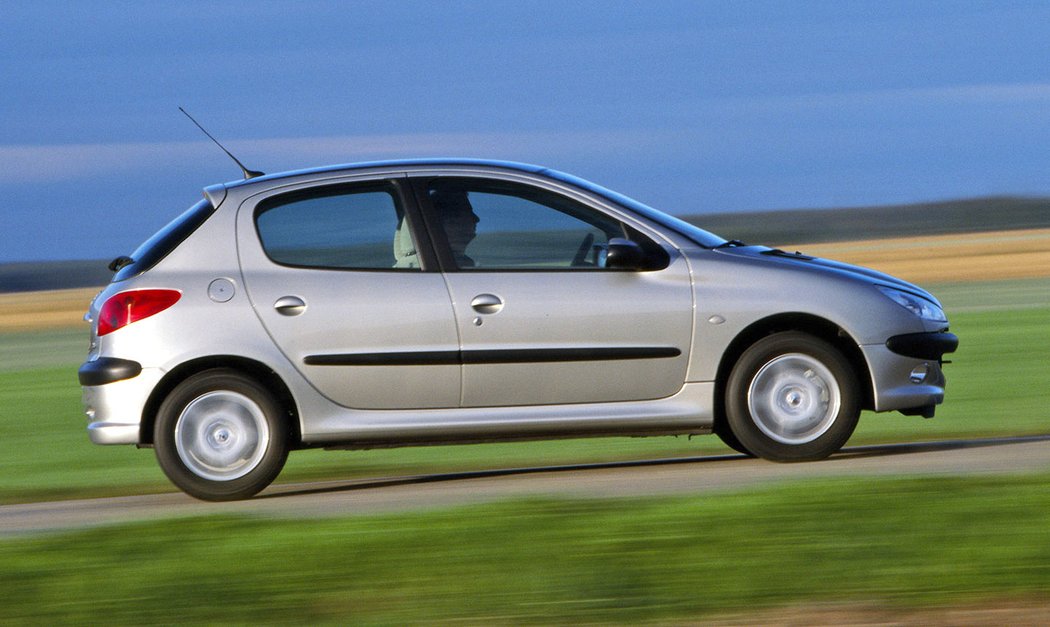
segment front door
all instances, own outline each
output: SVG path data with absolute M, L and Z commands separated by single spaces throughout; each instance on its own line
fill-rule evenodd
M 470 407 L 607 402 L 663 398 L 678 392 L 684 384 L 692 332 L 692 292 L 687 263 L 674 249 L 662 246 L 616 218 L 556 192 L 518 183 L 464 177 L 432 179 L 417 186 L 441 250 L 461 341 L 463 367 L 462 406 Z M 655 265 L 639 270 L 615 270 L 604 267 L 604 251 L 614 236 L 638 242 Z

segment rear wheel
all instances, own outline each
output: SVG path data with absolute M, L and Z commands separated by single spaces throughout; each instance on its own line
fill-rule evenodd
M 730 374 L 726 389 L 727 424 L 732 433 L 746 450 L 760 457 L 775 461 L 802 461 L 822 459 L 839 450 L 853 433 L 859 417 L 860 407 L 858 382 L 850 364 L 836 348 L 819 338 L 800 332 L 783 332 L 763 338 L 745 351 Z
M 154 434 L 156 456 L 163 471 L 174 484 L 192 496 L 208 501 L 221 501 L 248 498 L 268 486 L 283 468 L 288 452 L 288 431 L 280 406 L 271 393 L 254 380 L 234 370 L 216 369 L 197 374 L 178 385 L 159 407 Z

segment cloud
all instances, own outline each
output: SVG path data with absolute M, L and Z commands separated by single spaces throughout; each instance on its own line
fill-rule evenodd
M 778 107 L 792 106 L 805 108 L 835 106 L 862 105 L 878 105 L 971 104 L 994 106 L 1008 104 L 1050 102 L 1050 83 L 1018 83 L 1014 84 L 982 84 L 911 88 L 905 88 L 806 94 L 791 96 L 764 98 L 753 102 L 765 107 L 773 106 Z
M 925 100 L 940 100 L 944 101 L 1005 104 L 1023 102 L 1041 102 L 1050 101 L 1050 84 L 1038 83 L 1024 83 L 1020 84 L 987 84 L 952 86 L 897 90 L 888 90 L 881 96 L 894 99 Z M 876 93 L 876 98 L 881 94 Z
M 545 162 L 571 157 L 604 154 L 614 151 L 636 151 L 640 148 L 658 146 L 674 139 L 666 133 L 638 130 L 619 131 L 559 131 L 492 133 L 439 133 L 223 140 L 227 148 L 249 167 L 256 169 L 277 165 L 284 169 L 379 159 L 419 157 L 469 157 L 540 160 Z M 57 182 L 126 174 L 198 163 L 203 159 L 226 159 L 207 139 L 199 141 L 46 145 L 0 145 L 0 184 Z

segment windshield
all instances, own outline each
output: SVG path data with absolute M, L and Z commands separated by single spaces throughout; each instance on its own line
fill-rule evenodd
M 678 218 L 671 216 L 621 194 L 575 176 L 554 170 L 547 169 L 542 172 L 550 177 L 573 185 L 594 193 L 631 210 L 640 215 L 687 237 L 704 248 L 713 248 L 726 244 L 726 239 L 709 232 Z
M 208 200 L 201 200 L 176 218 L 156 233 L 134 251 L 131 256 L 132 261 L 119 269 L 113 277 L 113 281 L 121 281 L 137 275 L 151 268 L 179 245 L 202 224 L 210 217 L 214 209 Z

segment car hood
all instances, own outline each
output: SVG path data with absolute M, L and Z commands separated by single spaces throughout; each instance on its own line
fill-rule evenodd
M 864 267 L 812 256 L 797 252 L 791 253 L 768 246 L 738 246 L 716 249 L 716 252 L 733 257 L 761 260 L 765 263 L 786 266 L 793 269 L 817 273 L 829 273 L 845 278 L 872 284 L 885 285 L 913 293 L 940 305 L 939 301 L 927 291 L 911 283 L 890 275 Z

